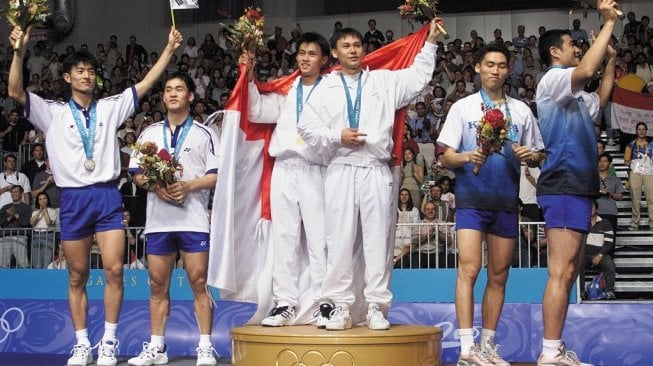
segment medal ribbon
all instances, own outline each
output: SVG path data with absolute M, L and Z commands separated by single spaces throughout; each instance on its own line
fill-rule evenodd
M 78 108 L 72 98 L 68 100 L 72 115 L 81 138 L 85 154 L 87 160 L 93 160 L 94 141 L 96 132 L 97 119 L 96 110 L 96 103 L 92 102 L 90 106 L 89 113 L 88 128 L 82 122 Z
M 296 103 L 297 107 L 296 112 L 296 118 L 297 124 L 298 124 L 300 116 L 303 110 L 303 102 L 304 104 L 303 95 L 303 85 L 301 80 L 300 80 L 297 87 L 297 94 Z M 318 77 L 310 90 L 306 99 L 307 102 L 316 86 L 321 82 L 322 76 L 318 76 Z
M 349 124 L 350 128 L 358 128 L 359 126 L 360 115 L 361 105 L 361 90 L 362 72 L 361 72 L 358 79 L 357 88 L 356 99 L 354 104 L 352 105 L 351 97 L 348 86 L 342 73 L 340 73 L 340 77 L 344 88 L 347 101 L 348 116 Z
M 178 127 L 172 136 L 172 150 L 168 144 L 167 130 L 171 130 L 169 122 L 167 118 L 164 120 L 163 139 L 164 143 L 164 147 L 167 151 L 172 153 L 174 159 L 178 161 L 179 154 L 190 129 L 192 125 L 193 121 L 192 117 L 189 115 L 182 125 L 181 133 Z

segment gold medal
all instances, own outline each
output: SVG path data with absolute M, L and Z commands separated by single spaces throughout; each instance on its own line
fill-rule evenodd
M 305 145 L 305 143 L 301 136 L 298 134 L 296 137 L 296 145 L 301 146 Z

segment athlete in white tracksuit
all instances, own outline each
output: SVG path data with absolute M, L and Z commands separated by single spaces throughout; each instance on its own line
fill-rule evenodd
M 410 68 L 396 71 L 380 70 L 362 70 L 360 63 L 362 56 L 362 37 L 354 29 L 343 29 L 331 39 L 332 55 L 338 59 L 343 70 L 327 75 L 306 105 L 300 119 L 299 130 L 306 143 L 330 159 L 325 176 L 327 248 L 327 270 L 322 289 L 322 296 L 333 301 L 337 309 L 345 309 L 347 320 L 344 326 L 334 325 L 333 330 L 351 328 L 348 310 L 355 300 L 351 285 L 354 274 L 352 262 L 354 245 L 360 224 L 362 233 L 366 286 L 364 292 L 367 302 L 387 311 L 393 297 L 389 289 L 393 250 L 388 239 L 394 230 L 393 211 L 396 205 L 392 190 L 393 178 L 388 165 L 393 147 L 392 139 L 395 111 L 406 105 L 420 93 L 430 80 L 435 65 L 437 30 L 433 24 L 427 41 Z M 360 98 L 359 114 L 353 102 Z M 375 329 L 388 329 L 387 320 L 383 319 L 386 324 Z M 349 99 L 345 91 L 344 82 L 349 89 Z M 358 127 L 352 119 L 359 121 Z
M 320 296 L 322 283 L 326 270 L 326 243 L 324 201 L 324 173 L 326 165 L 326 159 L 306 145 L 297 130 L 298 118 L 307 100 L 312 97 L 322 79 L 320 72 L 328 61 L 328 44 L 322 36 L 314 33 L 305 33 L 298 42 L 299 49 L 297 59 L 301 75 L 295 79 L 287 95 L 274 93 L 260 94 L 254 82 L 249 82 L 249 120 L 256 123 L 276 123 L 276 127 L 271 139 L 268 153 L 276 158 L 272 174 L 270 199 L 272 219 L 273 243 L 273 293 L 276 306 L 269 317 L 263 321 L 262 325 L 273 326 L 287 325 L 291 321 L 299 301 L 298 279 L 300 275 L 298 259 L 300 252 L 302 225 L 304 229 L 309 259 L 309 269 L 314 302 L 324 302 Z

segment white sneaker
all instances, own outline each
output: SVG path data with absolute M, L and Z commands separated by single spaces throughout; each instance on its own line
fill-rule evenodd
M 197 361 L 196 366 L 215 366 L 217 363 L 217 361 L 213 354 L 214 353 L 218 354 L 212 346 L 199 346 L 196 348 L 197 356 Z
M 76 344 L 71 351 L 72 356 L 67 360 L 67 366 L 86 366 L 93 363 L 93 356 L 91 352 L 91 347 L 88 345 Z
M 97 366 L 115 366 L 118 361 L 116 357 L 116 353 L 119 343 L 117 339 L 104 341 L 103 340 L 98 343 L 98 353 Z
M 510 363 L 505 360 L 499 355 L 498 350 L 500 345 L 494 343 L 494 341 L 488 341 L 484 346 L 483 344 L 482 349 L 485 353 L 488 359 L 496 366 L 510 366 Z
M 276 327 L 285 326 L 289 324 L 295 315 L 295 311 L 294 307 L 283 306 L 281 307 L 275 307 L 271 312 L 269 316 L 262 320 L 261 325 L 268 327 Z
M 139 355 L 128 360 L 128 365 L 139 366 L 164 365 L 168 363 L 167 348 L 168 347 L 164 346 L 163 350 L 159 350 L 158 347 L 147 342 L 143 342 L 143 348 Z
M 366 323 L 369 329 L 374 330 L 388 330 L 390 327 L 390 323 L 385 317 L 378 304 L 376 303 L 369 303 L 368 310 L 366 318 Z
M 348 309 L 344 309 L 340 306 L 331 311 L 329 320 L 326 323 L 326 330 L 344 330 L 352 328 L 352 320 Z
M 317 321 L 316 321 L 318 329 L 326 329 L 326 325 L 330 317 L 330 314 L 333 309 L 333 305 L 329 303 L 324 303 L 320 305 L 319 309 L 315 311 L 314 316 L 317 317 Z

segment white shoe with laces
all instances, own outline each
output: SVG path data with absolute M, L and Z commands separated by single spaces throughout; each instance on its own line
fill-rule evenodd
M 197 361 L 196 366 L 215 366 L 217 363 L 214 353 L 217 355 L 217 353 L 211 344 L 208 346 L 199 346 L 196 348 L 197 356 Z
M 139 355 L 128 360 L 128 365 L 139 366 L 164 365 L 168 363 L 167 348 L 165 345 L 162 351 L 156 346 L 148 342 L 143 342 L 143 348 Z
M 500 346 L 496 344 L 492 341 L 488 341 L 485 345 L 482 346 L 482 349 L 485 353 L 488 359 L 496 366 L 510 366 L 510 363 L 506 361 L 499 355 L 498 350 Z
M 367 327 L 371 330 L 388 330 L 390 327 L 390 323 L 385 317 L 380 307 L 377 303 L 369 303 L 368 310 L 366 320 Z
M 352 328 L 352 320 L 348 309 L 342 308 L 340 305 L 331 311 L 329 319 L 326 323 L 326 330 L 344 330 Z
M 90 345 L 76 344 L 71 351 L 71 356 L 67 362 L 67 366 L 86 366 L 93 363 L 93 357 Z
M 97 366 L 116 366 L 118 361 L 116 355 L 119 343 L 115 338 L 114 340 L 103 340 L 98 343 L 98 353 Z

